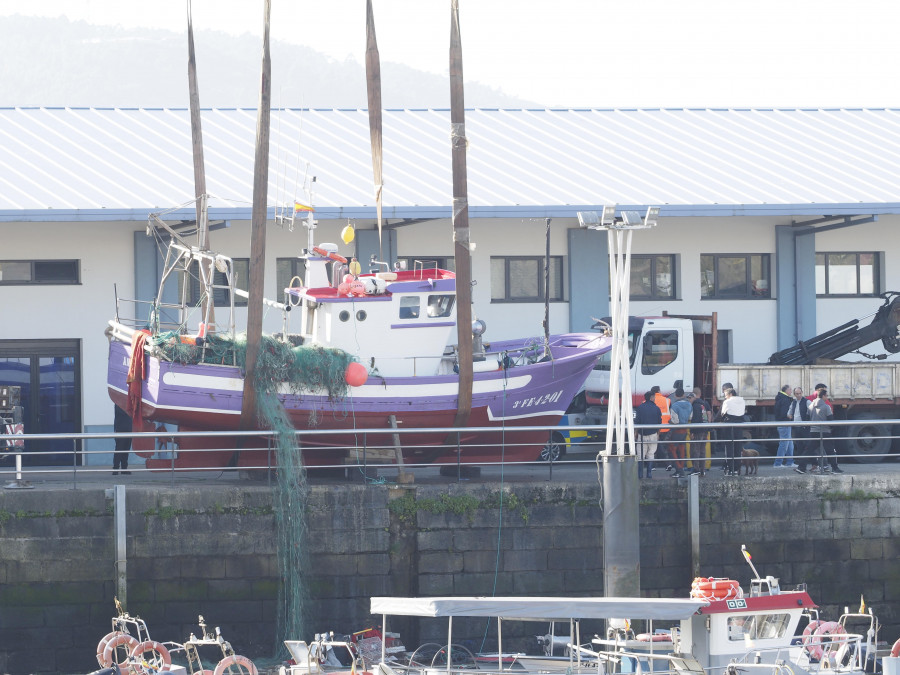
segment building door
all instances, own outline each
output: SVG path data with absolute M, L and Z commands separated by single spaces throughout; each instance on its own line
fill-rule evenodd
M 21 387 L 24 430 L 26 435 L 24 465 L 70 465 L 75 461 L 80 464 L 80 445 L 69 439 L 27 439 L 28 434 L 70 434 L 82 432 L 80 340 L 0 340 L 0 385 L 12 385 Z

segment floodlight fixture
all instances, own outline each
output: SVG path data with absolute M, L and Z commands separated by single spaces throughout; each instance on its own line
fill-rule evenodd
M 656 206 L 652 206 L 648 208 L 644 221 L 645 227 L 654 227 L 658 224 L 660 209 L 660 207 Z
M 633 227 L 638 226 L 643 224 L 643 220 L 639 212 L 635 211 L 623 211 L 622 214 L 623 222 L 625 226 Z
M 615 223 L 615 219 L 616 209 L 616 205 L 608 205 L 603 207 L 603 209 L 601 221 L 601 225 L 608 227 Z
M 577 214 L 578 221 L 581 228 L 590 229 L 595 229 L 601 225 L 601 221 L 596 211 L 579 211 Z

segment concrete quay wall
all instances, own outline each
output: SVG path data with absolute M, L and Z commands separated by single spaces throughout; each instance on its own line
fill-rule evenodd
M 581 483 L 467 483 L 403 486 L 345 484 L 312 486 L 307 505 L 310 569 L 297 571 L 310 594 L 304 639 L 325 630 L 347 633 L 376 625 L 380 618 L 369 615 L 368 598 L 377 595 L 603 595 L 601 490 L 587 478 Z M 882 621 L 881 638 L 891 643 L 900 635 L 900 488 L 890 474 L 798 480 L 782 477 L 731 481 L 703 479 L 700 489 L 702 575 L 738 578 L 746 588 L 751 573 L 739 550 L 746 544 L 760 573 L 780 578 L 783 588 L 804 582 L 826 618 L 836 619 L 845 605 L 856 611 L 861 595 Z M 251 483 L 234 487 L 136 485 L 127 490 L 127 611 L 146 620 L 154 640 L 180 642 L 197 629 L 200 613 L 242 653 L 251 657 L 273 654 L 279 583 L 272 488 Z M 95 645 L 109 630 L 115 592 L 115 524 L 110 490 L 99 489 L 0 491 L 0 673 L 83 673 L 96 669 Z M 692 581 L 686 487 L 665 479 L 643 483 L 640 504 L 641 587 L 646 596 L 685 597 Z M 402 621 L 388 629 L 399 630 L 407 646 L 442 639 L 443 624 Z M 504 644 L 534 651 L 534 626 L 504 634 Z M 481 649 L 484 621 L 476 627 L 453 626 L 462 644 Z

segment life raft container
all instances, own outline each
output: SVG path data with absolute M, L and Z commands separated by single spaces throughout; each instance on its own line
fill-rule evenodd
M 709 601 L 719 601 L 734 598 L 742 597 L 743 592 L 738 581 L 726 578 L 706 578 L 698 577 L 692 582 L 691 593 L 691 597 Z
M 840 623 L 832 621 L 811 621 L 803 631 L 802 643 L 811 661 L 820 661 L 824 653 L 826 644 L 831 642 L 828 636 L 844 634 L 846 632 L 844 628 Z

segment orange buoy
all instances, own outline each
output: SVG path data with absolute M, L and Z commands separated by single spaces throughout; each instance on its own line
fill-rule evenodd
M 367 381 L 368 373 L 366 367 L 357 362 L 351 362 L 347 367 L 345 371 L 345 381 L 352 387 L 358 387 L 363 385 Z
M 691 597 L 709 601 L 718 601 L 725 600 L 742 596 L 742 591 L 738 581 L 726 578 L 706 578 L 698 577 L 692 583 Z

